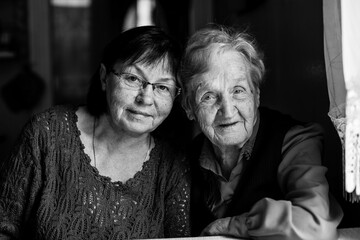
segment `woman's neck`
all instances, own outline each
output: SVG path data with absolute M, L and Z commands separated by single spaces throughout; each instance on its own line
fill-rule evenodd
M 150 134 L 148 133 L 133 135 L 128 134 L 124 131 L 119 130 L 110 124 L 109 117 L 105 115 L 103 115 L 96 119 L 95 126 L 95 137 L 98 141 L 106 144 L 110 152 L 115 149 L 119 151 L 127 151 L 139 148 L 139 146 L 148 145 L 150 136 Z
M 95 123 L 95 134 L 93 142 L 93 149 L 95 167 L 96 167 L 101 175 L 108 176 L 114 181 L 126 182 L 130 178 L 134 177 L 137 172 L 141 171 L 144 162 L 148 160 L 149 155 L 152 148 L 153 147 L 150 134 L 148 133 L 137 135 L 130 135 L 123 131 L 119 131 L 111 126 L 106 116 L 101 116 Z
M 222 170 L 223 175 L 228 179 L 233 169 L 237 164 L 239 158 L 240 150 L 238 146 L 232 146 L 222 147 L 220 148 L 216 146 L 213 146 L 215 155 L 220 166 Z

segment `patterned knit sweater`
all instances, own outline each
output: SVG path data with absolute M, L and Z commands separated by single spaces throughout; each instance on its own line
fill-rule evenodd
M 150 154 L 150 159 L 143 164 L 142 170 L 136 173 L 134 177 L 125 182 L 114 182 L 110 179 L 99 174 L 96 168 L 91 165 L 89 156 L 85 154 L 77 123 L 76 107 L 62 106 L 56 106 L 42 113 L 35 115 L 24 128 L 20 137 L 10 157 L 1 160 L 0 179 L 0 238 L 19 239 L 132 239 L 189 236 L 188 214 L 189 210 L 189 195 L 188 168 L 180 154 L 163 141 L 155 138 L 155 145 Z

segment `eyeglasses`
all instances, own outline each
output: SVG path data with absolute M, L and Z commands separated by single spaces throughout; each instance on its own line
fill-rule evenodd
M 151 83 L 141 78 L 141 77 L 131 73 L 125 73 L 127 72 L 119 73 L 115 72 L 115 70 L 111 70 L 111 74 L 112 73 L 121 80 L 124 84 L 132 89 L 137 90 L 144 89 L 149 85 L 151 85 L 154 93 L 157 97 L 164 98 L 168 98 L 170 97 L 174 99 L 175 98 L 181 93 L 181 88 L 177 87 L 176 85 L 164 83 Z

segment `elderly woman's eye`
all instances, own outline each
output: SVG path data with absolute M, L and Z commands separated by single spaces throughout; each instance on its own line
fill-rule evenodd
M 246 92 L 244 88 L 242 87 L 238 87 L 234 88 L 234 89 L 233 93 L 236 94 L 241 94 Z
M 216 101 L 216 95 L 212 93 L 206 93 L 208 94 L 204 94 L 201 98 L 201 102 L 206 103 L 211 103 Z
M 246 94 L 247 92 L 245 88 L 241 87 L 237 87 L 233 89 L 233 93 L 234 97 L 238 99 L 242 99 L 248 95 Z

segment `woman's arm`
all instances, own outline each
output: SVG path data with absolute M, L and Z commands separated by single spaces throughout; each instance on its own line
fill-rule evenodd
M 242 237 L 247 237 L 259 239 L 294 240 L 323 240 L 328 240 L 337 239 L 337 227 L 343 215 L 341 208 L 329 193 L 327 181 L 325 175 L 327 169 L 321 165 L 322 157 L 322 131 L 319 125 L 310 124 L 305 126 L 297 126 L 291 129 L 286 135 L 284 140 L 282 152 L 283 158 L 278 170 L 278 180 L 281 188 L 285 194 L 285 199 L 277 201 L 269 198 L 265 198 L 257 202 L 248 213 L 233 217 L 220 219 L 211 224 L 204 230 L 203 235 L 226 235 Z

